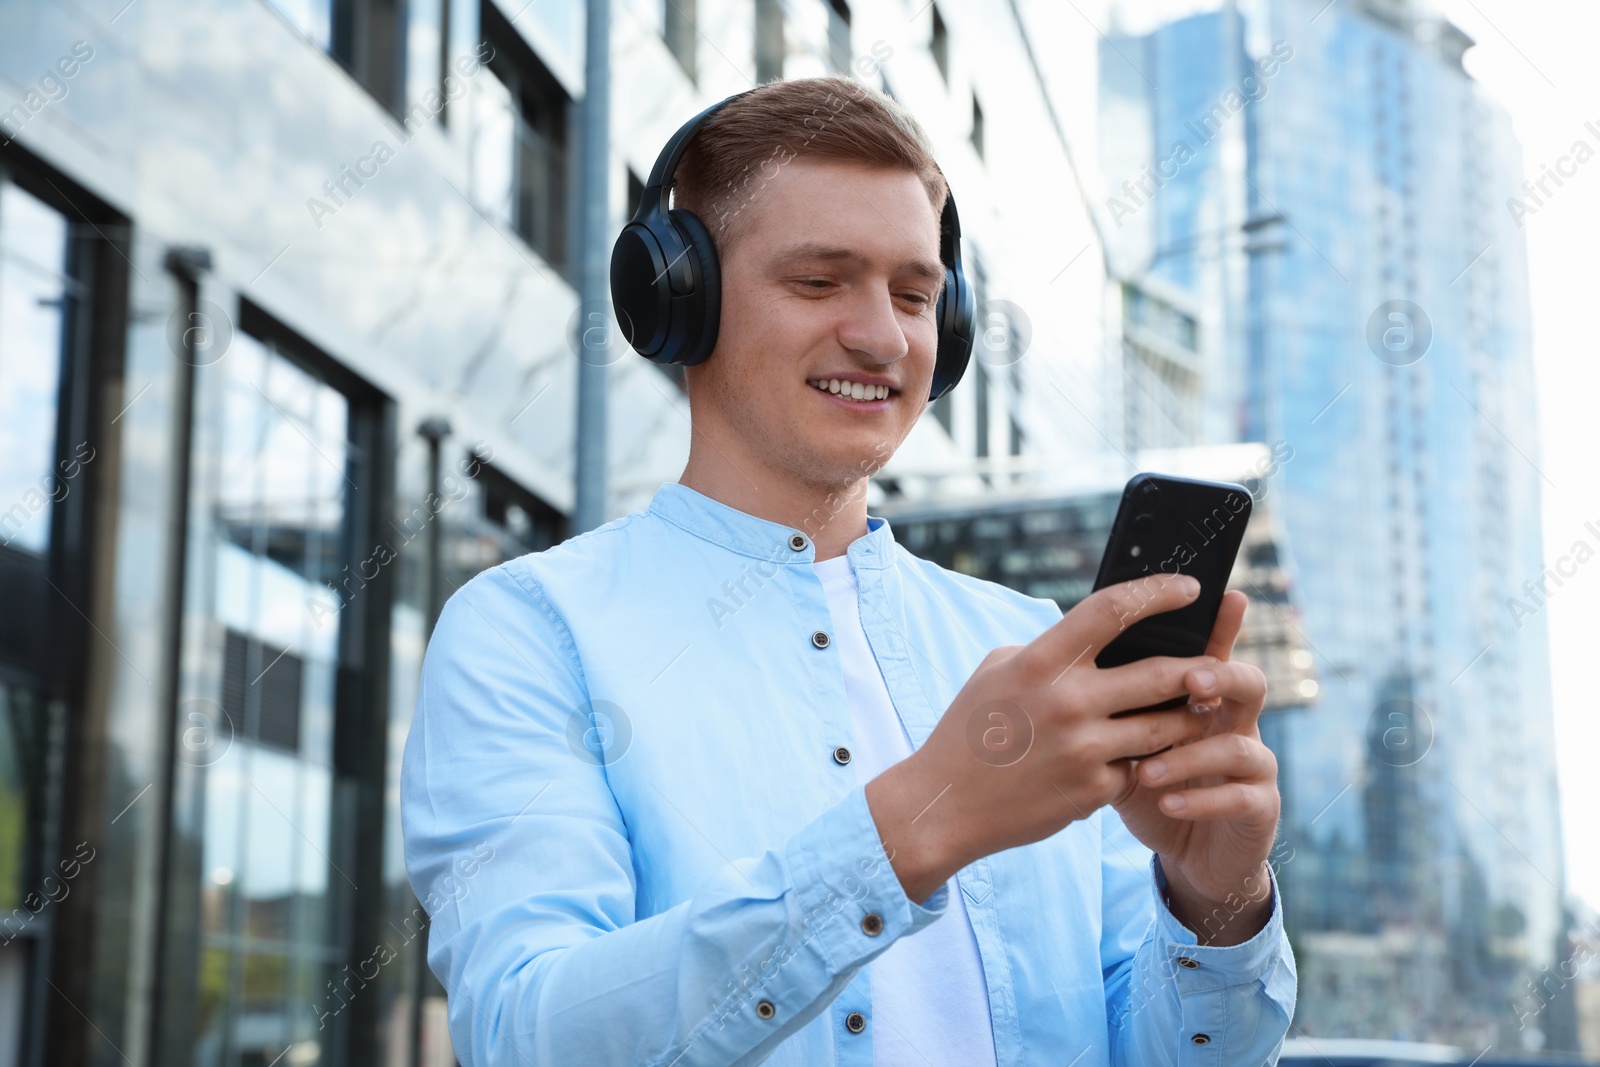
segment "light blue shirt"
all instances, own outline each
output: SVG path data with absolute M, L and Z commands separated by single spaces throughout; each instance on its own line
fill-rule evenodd
M 920 905 L 908 899 L 888 861 L 855 772 L 835 750 L 851 746 L 851 715 L 809 531 L 831 517 L 820 507 L 798 530 L 753 517 L 675 483 L 662 486 L 647 509 L 478 575 L 449 598 L 429 645 L 400 781 L 406 865 L 413 888 L 431 916 L 427 962 L 449 992 L 448 1022 L 456 1055 L 466 1067 L 518 1065 L 871 1065 L 873 1032 L 868 962 L 945 914 L 951 890 L 943 886 Z M 1274 1063 L 1295 1004 L 1296 976 L 1275 891 L 1269 925 L 1242 946 L 1203 948 L 1160 902 L 1160 867 L 1107 808 L 1037 843 L 998 852 L 964 867 L 956 878 L 980 947 L 998 1064 L 1254 1067 Z M 918 748 L 985 654 L 1000 645 L 1026 643 L 1062 616 L 1058 606 L 921 561 L 895 543 L 888 523 L 877 516 L 847 551 L 859 587 L 860 618 L 896 709 Z

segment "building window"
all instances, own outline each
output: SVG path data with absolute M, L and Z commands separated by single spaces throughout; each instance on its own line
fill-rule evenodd
M 286 20 L 320 50 L 334 58 L 392 114 L 400 117 L 406 110 L 407 99 L 420 100 L 428 90 L 442 90 L 445 51 L 444 43 L 448 38 L 448 0 L 268 0 Z
M 326 52 L 330 50 L 332 35 L 332 0 L 269 0 L 270 4 L 296 29 L 320 50 Z
M 762 84 L 783 79 L 786 43 L 785 38 L 785 19 L 781 0 L 755 0 L 755 50 L 756 82 Z
M 984 158 L 985 145 L 984 114 L 978 99 L 974 96 L 972 102 L 972 112 L 970 141 L 980 158 Z
M 27 1062 L 25 1039 L 38 1039 L 24 1006 L 50 994 L 44 983 L 56 938 L 56 911 L 41 909 L 39 885 L 56 871 L 57 855 L 71 855 L 72 848 L 50 840 L 46 829 L 62 815 L 60 768 L 70 757 L 63 747 L 74 688 L 69 678 L 88 640 L 61 626 L 76 623 L 89 583 L 71 570 L 86 566 L 84 550 L 67 547 L 83 540 L 81 515 L 96 452 L 74 414 L 74 394 L 89 384 L 73 365 L 89 307 L 87 246 L 97 235 L 88 225 L 75 225 L 54 205 L 11 183 L 0 165 L 0 605 L 0 820 L 0 913 L 5 919 L 0 947 L 0 1063 Z
M 1022 402 L 1024 394 L 1024 384 L 1020 360 L 1010 366 L 1010 416 L 1009 453 L 1015 457 L 1022 454 L 1025 435 L 1020 419 Z
M 937 5 L 932 8 L 932 28 L 930 44 L 930 51 L 943 80 L 948 84 L 950 75 L 949 66 L 949 42 L 947 26 Z
M 459 71 L 452 74 L 449 63 L 450 19 L 451 0 L 407 0 L 406 57 L 404 69 L 406 103 L 410 105 L 404 118 L 409 133 L 419 125 L 416 121 L 420 106 L 441 125 L 448 125 L 450 96 L 459 92 L 445 82 L 448 75 L 454 80 L 462 76 Z
M 828 45 L 829 63 L 834 73 L 846 73 L 850 72 L 852 52 L 851 25 L 851 11 L 847 0 L 828 0 Z
M 332 34 L 329 52 L 339 62 L 391 113 L 398 114 L 404 110 L 406 17 L 402 0 L 333 0 Z
M 483 32 L 494 51 L 488 65 L 492 77 L 475 80 L 472 159 L 474 195 L 487 213 L 520 235 L 527 244 L 564 274 L 571 278 L 568 231 L 568 130 L 572 101 L 516 30 L 490 0 L 482 5 Z
M 696 0 L 663 0 L 661 32 L 665 44 L 692 82 L 697 78 L 696 57 L 697 53 L 698 33 L 695 22 Z
M 494 531 L 502 546 L 502 559 L 511 559 L 526 553 L 542 551 L 560 543 L 568 536 L 569 525 L 566 516 L 493 465 L 481 461 L 473 466 L 473 475 L 481 490 L 481 518 L 488 528 Z
M 168 1006 L 169 1039 L 201 1062 L 270 1063 L 291 1049 L 321 1048 L 324 1062 L 354 1062 L 376 1015 L 334 996 L 339 975 L 369 954 L 383 900 L 380 821 L 384 784 L 384 697 L 393 558 L 383 547 L 394 538 L 376 519 L 391 508 L 385 487 L 392 462 L 386 399 L 249 304 L 245 304 L 227 358 L 199 371 L 196 386 L 191 509 L 199 535 L 190 549 L 190 633 L 185 633 L 179 720 L 178 824 L 200 828 L 200 838 L 181 862 L 187 883 L 170 894 L 170 988 L 194 990 L 192 1000 Z

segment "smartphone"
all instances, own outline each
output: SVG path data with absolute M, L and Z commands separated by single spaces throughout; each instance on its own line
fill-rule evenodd
M 1236 483 L 1207 481 L 1140 472 L 1125 486 L 1093 589 L 1162 573 L 1182 573 L 1198 578 L 1202 589 L 1194 601 L 1181 608 L 1138 618 L 1096 656 L 1097 667 L 1115 667 L 1153 656 L 1193 657 L 1204 653 L 1251 513 L 1252 497 L 1245 487 Z M 1184 694 L 1162 703 L 1117 713 L 1123 715 L 1185 706 L 1190 698 Z

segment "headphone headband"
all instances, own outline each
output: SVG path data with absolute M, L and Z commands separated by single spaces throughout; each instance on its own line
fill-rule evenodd
M 659 154 L 650 174 L 640 200 L 640 209 L 653 200 L 664 215 L 668 209 L 670 192 L 675 172 L 693 137 L 710 117 L 731 102 L 756 90 L 752 89 L 731 96 L 708 107 L 682 125 L 670 138 Z
M 614 244 L 610 270 L 612 297 L 617 317 L 630 344 L 643 356 L 661 364 L 696 365 L 709 357 L 715 346 L 720 316 L 720 265 L 714 241 L 701 219 L 686 209 L 669 207 L 675 173 L 691 141 L 710 117 L 731 102 L 759 90 L 753 88 L 729 97 L 697 113 L 674 133 L 658 155 L 636 209 Z M 947 272 L 935 312 L 939 335 L 930 401 L 953 389 L 970 360 L 974 331 L 973 293 L 962 263 L 959 216 L 949 187 L 940 220 L 940 257 Z

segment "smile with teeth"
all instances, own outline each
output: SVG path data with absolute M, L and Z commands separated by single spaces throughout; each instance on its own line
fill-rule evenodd
M 887 398 L 891 390 L 888 386 L 865 384 L 837 378 L 812 380 L 808 382 L 812 387 L 829 392 L 842 398 L 860 401 L 873 401 Z

